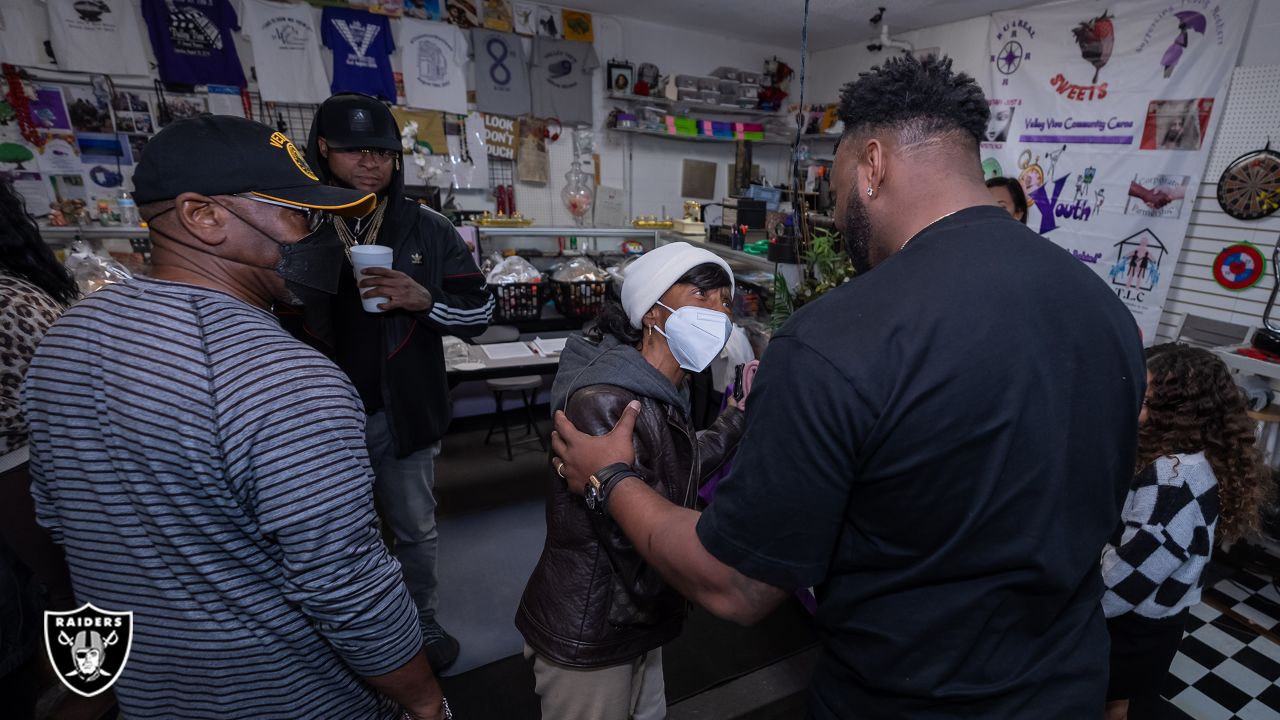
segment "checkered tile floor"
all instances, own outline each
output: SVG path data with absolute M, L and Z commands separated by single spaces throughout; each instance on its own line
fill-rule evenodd
M 1229 575 L 1204 591 L 1201 604 L 1192 609 L 1186 635 L 1171 668 L 1162 694 L 1176 710 L 1168 709 L 1170 718 L 1200 720 L 1280 720 L 1280 616 L 1280 595 L 1271 580 L 1244 570 L 1233 570 Z

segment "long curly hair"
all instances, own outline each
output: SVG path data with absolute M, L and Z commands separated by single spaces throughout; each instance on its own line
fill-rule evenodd
M 26 211 L 23 198 L 6 181 L 0 181 L 0 269 L 34 284 L 62 305 L 67 306 L 79 297 L 77 285 L 69 272 L 56 259 L 53 253 L 41 238 L 38 225 Z
M 1181 453 L 1189 454 L 1203 451 L 1216 476 L 1220 503 L 1217 534 L 1222 541 L 1229 542 L 1258 530 L 1271 495 L 1271 473 L 1256 445 L 1255 425 L 1247 414 L 1245 395 L 1235 383 L 1226 365 L 1209 350 L 1171 343 L 1151 347 L 1146 354 L 1150 380 L 1146 400 L 1147 419 L 1139 428 L 1138 467 L 1139 472 L 1160 457 Z

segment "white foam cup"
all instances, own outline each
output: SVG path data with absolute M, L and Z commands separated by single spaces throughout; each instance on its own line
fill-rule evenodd
M 350 255 L 357 284 L 364 279 L 363 270 L 367 268 L 377 267 L 390 269 L 392 267 L 393 253 L 391 248 L 377 245 L 361 245 L 350 248 Z M 384 297 L 364 298 L 363 294 L 368 288 L 360 288 L 362 306 L 365 311 L 375 313 L 381 312 L 381 305 L 389 300 Z

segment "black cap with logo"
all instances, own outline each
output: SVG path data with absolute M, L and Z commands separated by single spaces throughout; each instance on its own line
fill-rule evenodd
M 330 147 L 341 149 L 358 149 L 373 148 L 397 151 L 402 150 L 398 125 L 393 115 L 383 102 L 370 96 L 356 93 L 342 93 L 329 98 L 322 105 L 319 112 L 319 134 Z
M 377 205 L 376 195 L 322 184 L 308 165 L 303 155 L 287 136 L 263 124 L 234 116 L 204 115 L 170 124 L 149 141 L 133 178 L 135 200 L 140 205 L 172 199 L 185 192 L 213 195 L 251 194 L 295 207 L 326 210 L 343 216 L 364 216 Z

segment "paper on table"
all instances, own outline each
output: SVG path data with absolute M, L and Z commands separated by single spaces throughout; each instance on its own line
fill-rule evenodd
M 535 347 L 539 353 L 545 356 L 549 356 L 561 353 L 565 348 L 568 338 L 543 338 L 537 337 L 533 342 Z
M 480 346 L 484 353 L 490 360 L 512 359 L 528 357 L 532 357 L 535 355 L 524 342 L 512 342 L 508 343 L 499 343 Z

